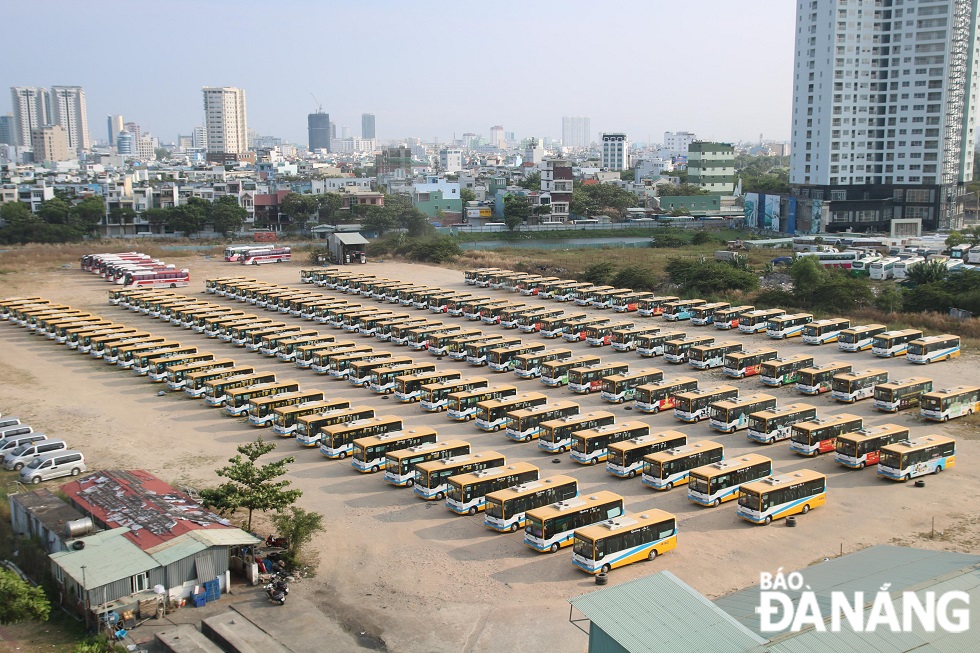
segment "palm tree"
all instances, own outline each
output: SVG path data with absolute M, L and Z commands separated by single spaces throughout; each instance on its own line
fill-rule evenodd
M 946 279 L 948 272 L 945 262 L 937 259 L 927 260 L 914 265 L 907 269 L 907 283 L 912 286 L 918 286 L 942 281 Z

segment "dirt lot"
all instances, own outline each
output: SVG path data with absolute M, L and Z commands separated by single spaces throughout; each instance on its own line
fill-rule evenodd
M 872 411 L 869 400 L 846 408 L 823 396 L 804 399 L 790 388 L 774 390 L 781 402 L 805 400 L 823 413 L 854 412 L 871 424 L 896 423 L 909 426 L 916 436 L 939 431 L 960 437 L 956 467 L 918 488 L 877 479 L 873 470 L 846 471 L 826 456 L 812 461 L 791 454 L 785 442 L 767 448 L 750 444 L 742 433 L 720 436 L 704 423 L 684 426 L 668 415 L 644 416 L 612 407 L 624 419 L 643 419 L 656 429 L 680 429 L 693 441 L 709 438 L 725 443 L 727 456 L 756 451 L 772 457 L 779 472 L 811 467 L 830 475 L 828 505 L 801 518 L 799 528 L 757 527 L 737 519 L 733 503 L 709 510 L 686 501 L 684 488 L 661 494 L 645 489 L 638 479 L 619 480 L 597 467 L 581 467 L 562 455 L 558 464 L 532 444 L 515 444 L 498 433 L 482 433 L 471 423 L 455 424 L 442 415 L 425 415 L 417 405 L 401 405 L 349 386 L 108 305 L 105 281 L 76 269 L 32 270 L 0 276 L 0 296 L 36 294 L 152 330 L 300 381 L 304 388 L 324 388 L 330 395 L 376 406 L 379 413 L 402 416 L 408 425 L 437 427 L 441 436 L 470 440 L 475 450 L 495 449 L 514 461 L 529 461 L 541 467 L 543 476 L 566 472 L 577 477 L 584 492 L 610 488 L 626 497 L 629 513 L 659 507 L 679 516 L 679 548 L 653 563 L 636 564 L 611 572 L 612 584 L 668 569 L 699 591 L 713 597 L 756 583 L 760 572 L 799 568 L 821 559 L 875 544 L 894 543 L 974 552 L 980 540 L 973 498 L 980 494 L 977 468 L 980 446 L 976 425 L 938 426 L 921 421 L 914 412 L 891 416 Z M 568 599 L 594 589 L 593 579 L 572 567 L 569 550 L 542 556 L 521 545 L 521 535 L 498 535 L 483 527 L 483 516 L 457 517 L 440 504 L 420 502 L 410 490 L 391 489 L 378 475 L 358 475 L 346 461 L 332 461 L 283 439 L 278 452 L 297 456 L 289 477 L 305 492 L 300 504 L 326 514 L 330 530 L 316 540 L 321 562 L 319 578 L 298 588 L 329 615 L 348 627 L 381 635 L 391 651 L 483 651 L 539 648 L 585 650 L 586 636 L 568 623 Z M 182 396 L 156 396 L 160 386 L 7 325 L 0 326 L 0 410 L 27 418 L 35 427 L 85 450 L 91 468 L 143 467 L 173 483 L 216 484 L 213 470 L 233 454 L 236 445 L 256 437 L 256 429 Z M 891 370 L 893 378 L 932 376 L 938 388 L 976 378 L 977 351 L 953 361 L 921 369 L 901 359 L 881 361 L 865 353 L 844 356 L 834 346 L 810 347 L 797 340 L 776 345 L 782 354 L 812 353 L 819 363 L 842 359 Z M 410 264 L 371 263 L 353 268 L 360 272 L 454 289 L 465 289 L 461 272 Z M 722 381 L 721 372 L 697 372 L 661 361 L 602 350 L 603 360 L 625 360 L 636 367 L 662 367 L 668 375 L 694 375 L 704 384 Z M 231 264 L 195 257 L 174 261 L 190 266 L 195 280 L 187 294 L 201 294 L 205 277 L 244 272 Z M 580 402 L 584 409 L 607 407 L 597 395 L 578 397 L 566 389 L 547 390 L 536 380 L 521 381 L 508 374 L 493 379 Z M 298 287 L 300 263 L 247 268 L 248 276 Z M 438 367 L 485 375 L 493 373 L 446 360 Z M 756 378 L 733 382 L 745 393 L 764 389 Z M 724 334 L 756 346 L 772 344 L 762 336 Z M 589 348 L 582 343 L 570 346 L 584 353 Z M 937 536 L 929 538 L 934 518 Z

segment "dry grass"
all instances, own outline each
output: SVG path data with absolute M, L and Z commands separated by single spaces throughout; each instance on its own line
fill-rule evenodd
M 5 246 L 0 253 L 0 273 L 10 273 L 16 271 L 47 271 L 68 266 L 77 269 L 81 257 L 86 254 L 104 252 L 138 251 L 163 260 L 172 261 L 190 256 L 221 253 L 224 246 L 216 246 L 206 251 L 190 251 L 186 252 L 165 250 L 159 245 L 148 241 L 138 240 L 114 240 L 64 244 L 34 244 Z
M 980 320 L 974 319 L 963 320 L 955 319 L 947 315 L 932 312 L 918 313 L 907 313 L 885 312 L 870 308 L 854 310 L 850 315 L 853 323 L 875 323 L 886 324 L 892 329 L 919 329 L 926 335 L 952 334 L 959 335 L 967 346 L 974 347 L 980 346 Z

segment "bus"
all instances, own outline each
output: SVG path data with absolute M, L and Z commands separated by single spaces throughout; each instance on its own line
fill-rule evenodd
M 286 332 L 278 332 L 263 336 L 259 344 L 258 351 L 261 355 L 269 357 L 276 357 L 279 351 L 282 343 L 286 341 L 321 335 L 318 331 L 310 329 L 303 329 L 301 330 Z
M 642 481 L 643 485 L 662 491 L 668 491 L 676 485 L 687 484 L 692 469 L 718 462 L 724 459 L 724 448 L 722 444 L 706 440 L 644 455 L 643 462 Z
M 283 393 L 251 399 L 247 408 L 249 424 L 258 427 L 267 427 L 273 425 L 277 409 L 294 407 L 323 402 L 324 398 L 323 392 L 318 390 L 308 390 Z
M 602 363 L 600 357 L 593 355 L 587 354 L 585 355 L 552 361 L 548 361 L 542 364 L 539 380 L 545 385 L 551 387 L 559 387 L 565 385 L 569 382 L 569 372 L 573 369 L 581 367 L 599 366 Z
M 640 334 L 637 338 L 636 351 L 641 357 L 653 357 L 665 355 L 666 343 L 677 340 L 683 340 L 686 336 L 685 332 L 673 331 L 664 332 L 660 331 Z
M 653 509 L 634 516 L 624 516 L 599 522 L 576 530 L 574 536 L 572 561 L 575 566 L 589 574 L 607 573 L 612 569 L 643 560 L 654 560 L 657 556 L 677 548 L 677 521 L 674 515 L 659 509 Z
M 328 345 L 336 342 L 336 338 L 328 334 L 318 334 L 316 335 L 292 338 L 286 338 L 280 342 L 276 354 L 276 358 L 282 362 L 295 362 L 300 349 L 305 346 Z
M 741 485 L 736 514 L 743 519 L 758 524 L 768 525 L 773 520 L 796 514 L 807 514 L 811 509 L 824 505 L 826 501 L 826 475 L 806 468 L 787 473 L 771 476 Z
M 294 437 L 300 418 L 313 415 L 319 415 L 331 412 L 344 410 L 350 408 L 350 401 L 343 399 L 322 399 L 317 401 L 313 401 L 278 407 L 273 410 L 272 430 L 278 437 Z
M 499 325 L 505 329 L 517 329 L 521 317 L 525 314 L 541 310 L 540 308 L 525 304 L 515 304 L 500 311 L 499 321 Z
M 715 340 L 712 336 L 686 336 L 680 339 L 669 340 L 664 343 L 663 354 L 665 361 L 674 364 L 681 364 L 689 361 L 689 352 L 693 347 L 706 346 L 714 344 Z
M 526 525 L 526 513 L 531 510 L 578 497 L 578 482 L 573 476 L 557 475 L 548 478 L 531 481 L 487 493 L 485 497 L 485 513 L 484 526 L 499 532 L 515 532 Z
M 536 378 L 540 377 L 544 363 L 552 361 L 557 361 L 570 359 L 573 353 L 570 349 L 545 349 L 530 353 L 520 354 L 513 359 L 513 371 L 518 378 Z
M 559 308 L 538 308 L 520 314 L 517 318 L 516 325 L 519 330 L 524 333 L 531 333 L 540 332 L 544 323 L 553 318 L 557 318 L 564 315 L 564 311 Z
M 401 346 L 407 345 L 409 334 L 412 330 L 422 328 L 428 325 L 435 324 L 435 321 L 420 317 L 416 317 L 400 321 L 386 329 L 380 329 L 380 333 L 376 331 L 375 337 L 380 340 L 389 342 L 396 345 Z
M 572 414 L 562 418 L 543 421 L 539 424 L 538 439 L 538 448 L 551 453 L 563 453 L 571 447 L 573 433 L 611 425 L 615 423 L 615 416 L 611 413 L 604 411 L 595 411 L 587 413 Z
M 602 379 L 601 399 L 611 403 L 621 403 L 635 398 L 637 387 L 663 381 L 664 375 L 660 369 L 648 368 L 625 373 L 608 376 Z
M 565 326 L 576 321 L 584 320 L 587 317 L 585 313 L 563 314 L 543 319 L 540 319 L 538 333 L 543 337 L 548 339 L 558 338 L 563 336 Z
M 588 345 L 595 347 L 607 345 L 611 343 L 614 332 L 633 328 L 635 326 L 633 322 L 622 321 L 617 323 L 603 322 L 605 323 L 592 324 L 586 327 L 586 336 L 585 340 Z
M 805 326 L 812 322 L 813 318 L 812 314 L 801 313 L 797 314 L 782 315 L 771 319 L 766 326 L 766 336 L 773 339 L 786 339 L 799 336 L 802 336 Z
M 517 357 L 522 355 L 539 353 L 545 351 L 546 347 L 543 343 L 529 344 L 523 343 L 506 347 L 497 347 L 490 350 L 487 356 L 489 370 L 500 373 L 501 372 L 513 371 L 517 363 Z
M 798 354 L 784 358 L 776 358 L 762 363 L 760 371 L 760 379 L 763 385 L 777 387 L 798 382 L 800 370 L 814 366 L 814 358 L 808 355 Z
M 697 378 L 680 376 L 640 385 L 636 387 L 634 398 L 634 407 L 642 412 L 656 414 L 663 410 L 672 410 L 676 405 L 677 394 L 697 390 L 699 385 Z
M 572 433 L 572 440 L 570 448 L 570 457 L 572 461 L 585 465 L 593 465 L 608 460 L 609 454 L 609 446 L 614 443 L 646 436 L 650 434 L 650 425 L 637 421 L 627 421 L 585 430 L 576 431 Z
M 448 330 L 434 332 L 429 335 L 428 339 L 427 348 L 430 354 L 438 358 L 444 356 L 449 352 L 449 348 L 452 344 L 461 340 L 468 341 L 486 337 L 479 329 L 464 329 Z
M 580 291 L 586 289 L 593 287 L 593 285 L 585 282 L 570 282 L 566 284 L 561 284 L 553 288 L 551 299 L 557 302 L 562 303 L 572 302 Z
M 755 334 L 765 332 L 770 321 L 787 313 L 782 309 L 754 309 L 741 314 L 739 318 L 738 330 L 743 333 Z
M 361 336 L 368 337 L 378 337 L 385 327 L 408 320 L 411 316 L 406 313 L 396 313 L 387 311 L 383 311 L 363 319 L 358 328 L 358 332 Z M 386 340 L 387 336 L 377 339 Z
M 795 390 L 805 395 L 816 395 L 831 392 L 833 377 L 839 374 L 852 372 L 852 366 L 846 363 L 838 362 L 832 362 L 799 369 Z
M 450 393 L 447 398 L 447 414 L 450 419 L 456 421 L 468 421 L 473 419 L 478 415 L 478 403 L 516 396 L 517 392 L 516 386 L 508 385 L 496 385 L 492 386 L 486 386 L 473 390 Z
M 604 292 L 593 294 L 591 298 L 590 305 L 596 309 L 601 310 L 613 308 L 620 301 L 635 295 L 634 291 L 629 289 L 620 288 Z M 628 312 L 626 311 L 617 311 L 620 312 Z
M 229 389 L 223 405 L 223 412 L 227 415 L 235 417 L 247 414 L 253 400 L 266 397 L 272 397 L 289 393 L 296 393 L 300 391 L 299 383 L 294 381 L 276 381 L 266 383 L 256 384 Z M 322 392 L 319 398 L 322 399 Z
M 853 469 L 863 469 L 868 465 L 877 465 L 880 460 L 880 450 L 884 446 L 908 440 L 910 436 L 910 429 L 893 424 L 884 424 L 875 426 L 868 426 L 853 432 L 839 435 L 836 440 L 835 449 L 835 462 Z
M 741 315 L 755 310 L 755 307 L 751 305 L 740 305 L 742 306 L 730 307 L 715 311 L 712 320 L 715 329 L 726 330 L 736 329 L 740 326 Z
M 546 404 L 548 400 L 546 395 L 534 392 L 530 392 L 496 399 L 492 399 L 478 402 L 476 408 L 476 426 L 482 430 L 496 432 L 509 426 L 512 421 L 512 413 L 525 409 Z
M 458 325 L 437 325 L 439 326 L 425 327 L 410 330 L 406 343 L 409 348 L 416 351 L 424 351 L 429 349 L 430 343 L 433 339 L 443 335 L 455 335 L 462 332 L 463 328 Z
M 908 344 L 912 341 L 923 337 L 922 331 L 914 329 L 904 329 L 906 330 L 886 331 L 874 337 L 871 350 L 875 356 L 884 357 L 895 357 L 907 354 Z
M 694 308 L 691 320 L 692 325 L 697 326 L 705 326 L 713 323 L 716 313 L 729 309 L 731 305 L 727 302 L 713 302 L 700 305 Z
M 505 435 L 510 439 L 520 442 L 528 442 L 538 437 L 542 423 L 580 414 L 580 408 L 577 403 L 570 401 L 558 401 L 512 412 L 510 421 L 506 428 Z
M 633 327 L 614 329 L 611 334 L 609 339 L 609 343 L 613 351 L 622 352 L 626 352 L 637 349 L 639 342 L 639 337 L 646 334 L 656 334 L 661 331 L 659 327 L 651 326 L 637 326 Z
M 513 337 L 505 337 L 499 339 L 478 341 L 466 345 L 466 362 L 471 365 L 476 366 L 482 366 L 487 365 L 491 350 L 521 345 L 523 341 L 519 338 Z
M 748 427 L 751 414 L 761 411 L 774 410 L 776 406 L 776 397 L 765 394 L 758 394 L 716 402 L 709 405 L 709 427 L 724 433 L 731 433 Z
M 767 348 L 744 351 L 738 351 L 726 354 L 722 370 L 724 375 L 734 378 L 743 378 L 761 374 L 763 363 L 775 360 L 778 355 L 777 350 Z
M 764 478 L 772 474 L 772 459 L 756 454 L 747 454 L 734 458 L 728 458 L 693 469 L 689 473 L 687 498 L 694 503 L 704 506 L 718 506 L 722 503 L 740 497 L 740 485 Z
M 670 302 L 664 304 L 661 315 L 665 320 L 672 321 L 682 321 L 692 319 L 694 308 L 708 303 L 704 300 L 700 299 L 691 299 L 689 300 L 678 300 Z
M 833 250 L 828 251 L 818 251 L 796 252 L 796 258 L 800 258 L 807 256 L 815 258 L 821 266 L 828 268 L 840 268 L 850 270 L 855 262 L 862 256 L 862 253 L 857 251 L 845 251 L 841 252 Z
M 139 271 L 133 270 L 125 272 L 120 283 L 125 288 L 170 288 L 185 287 L 190 285 L 190 273 L 188 269 L 174 270 L 160 269 Z
M 123 335 L 115 334 L 93 338 L 92 347 L 89 353 L 92 357 L 100 358 L 109 365 L 117 364 L 122 356 L 126 355 L 128 351 L 154 343 L 162 343 L 167 342 L 165 338 L 153 335 L 144 331 L 138 331 L 134 333 L 128 333 Z
M 502 316 L 504 313 L 517 311 L 532 308 L 523 303 L 505 302 L 492 306 L 485 306 L 481 313 L 480 320 L 483 324 L 492 325 L 500 325 Z
M 160 348 L 141 352 L 137 358 L 135 358 L 131 368 L 138 376 L 148 376 L 149 372 L 155 369 L 158 362 L 167 358 L 178 357 L 182 358 L 186 355 L 195 354 L 199 352 L 195 346 L 184 346 L 179 344 L 175 347 L 163 346 Z M 157 376 L 160 383 L 165 380 L 165 374 Z
M 467 347 L 472 344 L 489 343 L 499 342 L 504 339 L 504 335 L 496 334 L 492 335 L 486 334 L 479 334 L 481 335 L 461 336 L 451 337 L 447 342 L 444 355 L 448 355 L 451 360 L 462 361 L 466 361 L 467 351 Z
M 302 329 L 298 326 L 289 325 L 283 322 L 275 322 L 270 320 L 260 319 L 247 325 L 239 326 L 233 329 L 233 336 L 231 340 L 232 344 L 238 347 L 245 347 L 247 351 L 256 351 L 262 336 L 281 331 L 288 333 Z
M 898 257 L 887 257 L 871 263 L 869 270 L 871 280 L 886 280 L 894 277 L 895 267 L 900 260 Z
M 862 417 L 844 413 L 827 418 L 818 418 L 793 425 L 790 440 L 790 451 L 796 453 L 807 456 L 814 456 L 829 452 L 835 451 L 837 436 L 861 430 L 864 426 Z
M 445 499 L 449 487 L 449 479 L 454 476 L 501 467 L 507 463 L 504 455 L 495 451 L 482 451 L 482 452 L 453 456 L 419 463 L 415 465 L 414 491 L 417 496 L 428 501 Z
M 310 369 L 317 374 L 327 374 L 333 378 L 347 378 L 354 363 L 364 361 L 375 361 L 390 360 L 394 358 L 394 353 L 386 351 L 378 351 L 369 345 L 356 345 L 329 349 L 320 349 L 313 353 Z
M 429 373 L 437 371 L 435 363 L 427 363 L 412 363 L 397 365 L 386 365 L 374 369 L 369 384 L 364 384 L 376 394 L 391 394 L 399 388 L 399 378 L 408 377 Z
M 832 386 L 831 397 L 838 401 L 846 403 L 853 403 L 857 401 L 873 397 L 874 393 L 874 387 L 878 384 L 888 382 L 888 374 L 886 370 L 877 369 L 861 370 L 836 375 L 832 380 Z
M 968 244 L 954 245 L 950 250 L 950 258 L 959 259 L 965 262 L 968 260 L 969 256 L 968 254 L 974 245 Z
M 877 468 L 877 474 L 894 480 L 907 481 L 915 477 L 932 473 L 937 474 L 955 464 L 955 439 L 933 433 L 932 435 L 883 446 Z
M 602 318 L 591 316 L 587 316 L 577 320 L 567 320 L 563 329 L 562 338 L 569 342 L 578 342 L 585 341 L 588 336 L 588 329 L 591 327 L 599 327 L 611 323 L 610 318 Z
M 486 494 L 538 480 L 541 470 L 531 463 L 517 462 L 501 466 L 452 476 L 448 478 L 446 497 L 446 506 L 455 513 L 473 515 L 485 508 Z
M 565 297 L 572 289 L 584 285 L 588 285 L 579 282 L 560 279 L 556 281 L 544 283 L 540 288 L 537 296 L 542 299 L 547 299 L 559 301 L 558 297 Z
M 906 359 L 911 363 L 928 364 L 937 361 L 947 361 L 960 355 L 960 337 L 948 334 L 918 338 L 908 343 Z
M 460 379 L 463 375 L 457 371 L 437 371 L 433 369 L 432 371 L 396 376 L 394 395 L 397 400 L 403 403 L 416 402 L 422 400 L 426 385 L 449 383 Z
M 251 250 L 256 249 L 263 249 L 265 248 L 253 245 L 229 245 L 225 247 L 223 257 L 226 262 L 238 262 L 240 257 L 243 253 L 247 253 Z
M 509 303 L 506 299 L 496 299 L 488 297 L 480 297 L 465 301 L 462 306 L 462 315 L 466 320 L 477 321 L 481 320 L 483 312 L 488 310 L 493 307 L 503 305 Z
M 594 298 L 599 298 L 603 296 L 607 293 L 616 290 L 614 287 L 606 285 L 592 285 L 579 288 L 572 291 L 572 302 L 578 306 L 591 306 Z
M 850 326 L 850 321 L 846 319 L 831 318 L 827 319 L 817 320 L 803 326 L 802 339 L 804 343 L 814 345 L 820 345 L 833 342 L 837 342 L 841 331 L 848 329 Z
M 310 447 L 318 446 L 323 436 L 323 430 L 332 426 L 358 422 L 375 418 L 375 410 L 371 407 L 362 405 L 315 413 L 298 418 L 294 430 L 296 442 L 301 446 Z
M 496 268 L 480 268 L 478 269 L 472 269 L 464 271 L 464 282 L 468 285 L 477 285 L 478 278 L 482 275 L 490 275 L 501 271 Z
M 448 409 L 449 395 L 455 392 L 467 392 L 488 387 L 488 379 L 481 377 L 467 377 L 436 383 L 426 383 L 421 386 L 420 405 L 426 412 L 440 412 Z
M 637 308 L 637 315 L 644 317 L 654 317 L 663 315 L 664 305 L 680 300 L 675 296 L 654 296 L 640 299 Z
M 673 449 L 687 444 L 687 436 L 677 431 L 668 430 L 661 432 L 645 435 L 618 442 L 610 443 L 607 448 L 608 452 L 605 467 L 606 471 L 621 478 L 634 478 L 637 473 L 642 473 L 644 462 L 644 457 L 650 454 Z
M 650 292 L 641 292 L 631 291 L 631 292 L 613 297 L 609 306 L 613 311 L 625 313 L 638 311 L 641 301 L 654 298 L 654 293 Z
M 369 418 L 334 424 L 320 427 L 319 452 L 330 459 L 343 459 L 354 452 L 354 440 L 403 431 L 404 426 L 402 418 L 394 416 L 377 416 Z M 430 441 L 436 441 L 435 432 L 430 429 L 425 429 L 433 434 Z
M 742 343 L 731 341 L 723 342 L 691 347 L 688 352 L 688 362 L 693 368 L 703 370 L 724 367 L 726 359 L 728 355 L 742 351 Z
M 217 367 L 205 370 L 187 372 L 183 381 L 183 390 L 185 395 L 192 398 L 199 398 L 207 395 L 209 382 L 218 382 L 225 379 L 233 379 L 237 377 L 248 377 L 255 374 L 254 368 L 250 366 L 234 366 L 228 367 Z M 271 376 L 271 380 L 275 379 L 275 374 L 265 374 L 263 378 Z M 212 405 L 217 406 L 221 405 L 221 400 Z M 219 363 L 223 361 L 213 361 Z
M 437 432 L 433 429 L 426 427 L 417 427 L 413 429 L 392 431 L 374 435 L 367 435 L 353 440 L 351 465 L 356 470 L 362 473 L 376 473 L 385 468 L 387 453 L 436 442 L 438 438 Z
M 933 391 L 933 379 L 912 377 L 907 379 L 898 380 L 877 384 L 874 389 L 873 398 L 873 407 L 879 411 L 892 413 L 911 408 L 920 406 L 923 395 Z
M 624 375 L 628 373 L 629 367 L 627 363 L 604 363 L 595 365 L 571 368 L 568 373 L 568 389 L 578 394 L 588 394 L 594 391 L 602 391 L 603 381 L 606 377 L 617 375 Z
M 957 386 L 957 387 L 942 389 L 924 393 L 921 398 L 920 414 L 924 419 L 943 422 L 980 411 L 980 387 L 974 386 Z
M 841 351 L 856 352 L 871 349 L 875 338 L 887 331 L 887 326 L 879 324 L 870 324 L 850 328 L 842 330 L 838 336 L 838 347 Z
M 355 361 L 350 364 L 347 376 L 347 381 L 352 385 L 360 387 L 369 387 L 376 381 L 376 372 L 381 368 L 392 368 L 397 366 L 410 365 L 414 364 L 414 359 L 407 356 L 394 356 L 386 358 L 366 359 Z M 424 371 L 430 371 L 436 367 L 430 363 L 431 368 Z
M 397 487 L 412 487 L 415 483 L 416 466 L 422 463 L 470 454 L 471 450 L 470 443 L 460 440 L 427 442 L 401 449 L 386 451 L 384 481 Z
M 430 312 L 437 313 L 448 313 L 449 303 L 454 300 L 463 301 L 474 296 L 470 293 L 465 293 L 447 290 L 441 293 L 434 294 L 429 297 L 428 306 Z
M 245 265 L 257 265 L 267 263 L 280 263 L 291 260 L 291 251 L 289 247 L 266 247 L 268 248 L 255 249 L 242 253 L 239 257 L 239 263 Z
M 807 404 L 793 404 L 785 406 L 775 406 L 771 408 L 753 412 L 748 415 L 748 428 L 747 435 L 748 439 L 765 444 L 773 444 L 777 441 L 787 440 L 791 438 L 793 424 L 815 420 L 817 416 L 817 410 L 814 406 Z
M 622 516 L 625 512 L 625 503 L 622 496 L 608 491 L 598 491 L 529 510 L 525 514 L 525 525 L 524 544 L 537 551 L 555 553 L 561 548 L 572 544 L 574 534 L 576 530 L 598 522 Z
M 115 356 L 115 362 L 117 366 L 127 369 L 134 367 L 140 357 L 150 352 L 154 352 L 158 350 L 162 351 L 179 348 L 180 344 L 161 337 L 153 337 L 151 338 L 144 338 L 137 342 L 129 343 L 124 344 L 116 349 Z M 103 356 L 103 360 L 110 364 L 113 362 L 109 356 Z
M 696 389 L 676 394 L 674 413 L 674 418 L 688 423 L 700 421 L 709 417 L 709 405 L 716 402 L 736 399 L 739 395 L 738 389 L 732 386 L 724 385 Z
M 167 382 L 171 375 L 171 371 L 175 368 L 184 368 L 191 365 L 207 364 L 215 359 L 214 353 L 208 352 L 195 352 L 189 354 L 170 357 L 156 360 L 150 368 L 147 375 L 151 381 L 158 382 Z M 179 385 L 173 389 L 180 389 Z

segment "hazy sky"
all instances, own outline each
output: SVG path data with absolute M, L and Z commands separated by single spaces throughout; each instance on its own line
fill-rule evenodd
M 12 3 L 3 10 L 3 86 L 81 85 L 86 91 L 90 131 L 95 139 L 106 139 L 106 114 L 120 114 L 167 142 L 203 123 L 201 86 L 240 86 L 247 90 L 248 127 L 298 143 L 306 143 L 306 114 L 317 110 L 311 92 L 338 126 L 350 125 L 350 135 L 359 136 L 361 113 L 375 113 L 379 139 L 397 139 L 411 136 L 446 141 L 465 132 L 487 135 L 496 123 L 518 136 L 561 137 L 562 115 L 590 116 L 593 138 L 601 132 L 625 131 L 632 141 L 660 141 L 664 131 L 693 131 L 706 140 L 789 139 L 795 3 L 785 0 L 614 0 L 606 2 L 575 0 L 414 1 L 256 0 L 167 0 L 163 1 L 55 0 L 40 4 Z M 0 111 L 10 111 L 9 92 L 3 92 Z

